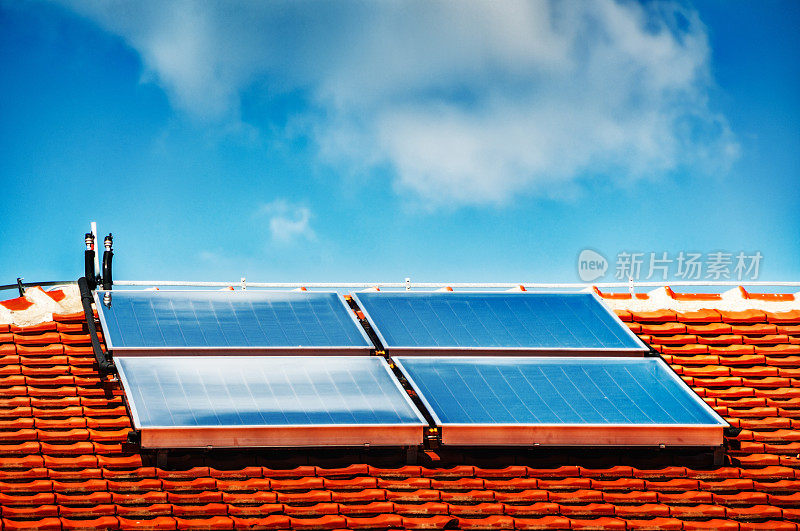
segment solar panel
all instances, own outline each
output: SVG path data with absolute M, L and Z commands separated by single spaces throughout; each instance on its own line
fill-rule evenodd
M 96 291 L 96 303 L 108 346 L 115 354 L 196 353 L 220 354 L 223 349 L 228 353 L 283 353 L 301 350 L 305 353 L 367 353 L 373 346 L 342 297 L 338 293 L 271 291 L 115 291 Z
M 592 294 L 583 293 L 391 292 L 372 292 L 353 295 L 386 350 L 393 354 L 439 353 L 464 354 L 465 350 L 479 349 L 487 352 L 532 353 L 547 351 L 622 353 L 638 353 L 649 350 L 629 329 Z
M 422 443 L 422 426 L 427 424 L 393 374 L 384 358 L 372 356 L 242 356 L 168 357 L 128 356 L 115 359 L 135 428 L 140 431 L 142 447 L 194 447 L 360 445 L 417 445 Z
M 722 444 L 722 430 L 729 425 L 695 394 L 659 357 L 421 357 L 395 357 L 397 364 L 442 430 L 443 444 L 492 445 L 703 445 L 716 446 Z

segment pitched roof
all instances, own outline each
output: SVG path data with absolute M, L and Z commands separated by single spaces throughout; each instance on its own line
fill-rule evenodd
M 713 298 L 704 301 L 702 310 L 628 310 L 613 301 L 619 316 L 663 357 L 713 407 L 742 432 L 729 440 L 725 465 L 710 469 L 700 455 L 650 451 L 624 454 L 591 450 L 447 453 L 423 455 L 422 465 L 408 466 L 394 456 L 373 450 L 358 452 L 283 451 L 191 452 L 171 456 L 165 463 L 125 442 L 131 425 L 118 383 L 98 376 L 83 313 L 54 314 L 51 320 L 30 326 L 0 325 L 0 516 L 4 530 L 97 528 L 110 529 L 404 528 L 537 529 L 797 529 L 800 513 L 800 311 L 716 310 Z

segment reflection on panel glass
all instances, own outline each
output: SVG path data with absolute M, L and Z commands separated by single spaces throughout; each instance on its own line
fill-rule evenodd
M 372 346 L 339 295 L 335 293 L 310 292 L 220 291 L 98 291 L 99 309 L 102 315 L 107 336 L 114 348 L 181 348 L 194 347 L 243 348 L 360 347 L 367 348 Z
M 624 349 L 647 350 L 593 295 L 584 293 L 556 294 L 544 293 L 470 293 L 374 292 L 355 294 L 359 306 L 367 313 L 386 348 L 444 348 L 525 349 Z
M 424 421 L 390 372 L 386 361 L 379 357 L 288 357 L 213 356 L 209 357 L 119 357 L 115 359 L 138 428 L 177 427 L 328 425 L 420 424 Z
M 402 371 L 407 375 L 440 424 L 527 424 L 559 425 L 578 424 L 627 425 L 725 425 L 718 416 L 683 383 L 660 358 L 508 357 L 399 357 L 395 359 Z

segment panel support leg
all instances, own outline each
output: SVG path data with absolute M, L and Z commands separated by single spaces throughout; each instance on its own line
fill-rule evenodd
M 723 447 L 715 447 L 713 451 L 713 466 L 720 467 L 724 465 L 724 457 L 725 455 Z
M 417 446 L 409 446 L 405 448 L 406 452 L 406 463 L 409 465 L 416 465 L 418 461 L 418 450 L 419 450 Z

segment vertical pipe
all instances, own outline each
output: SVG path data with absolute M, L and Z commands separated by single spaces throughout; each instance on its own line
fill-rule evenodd
M 113 237 L 110 232 L 104 239 L 104 244 L 105 250 L 103 255 L 102 276 L 102 286 L 104 290 L 108 290 L 112 289 L 112 266 L 113 252 L 112 248 L 113 244 Z
M 93 350 L 98 366 L 98 372 L 103 376 L 114 370 L 114 364 L 106 358 L 99 341 L 93 313 L 91 305 L 93 301 L 87 278 L 81 277 L 78 281 L 78 285 L 81 297 L 81 301 L 85 316 Z
M 95 247 L 94 266 L 94 270 L 99 274 L 101 270 L 100 262 L 99 259 L 99 255 Z M 95 243 L 98 242 L 97 226 L 96 222 L 90 222 L 92 236 Z
M 89 289 L 92 290 L 96 288 L 95 249 L 95 241 L 93 235 L 90 233 L 85 233 L 85 240 L 86 247 L 85 254 L 85 276 Z

